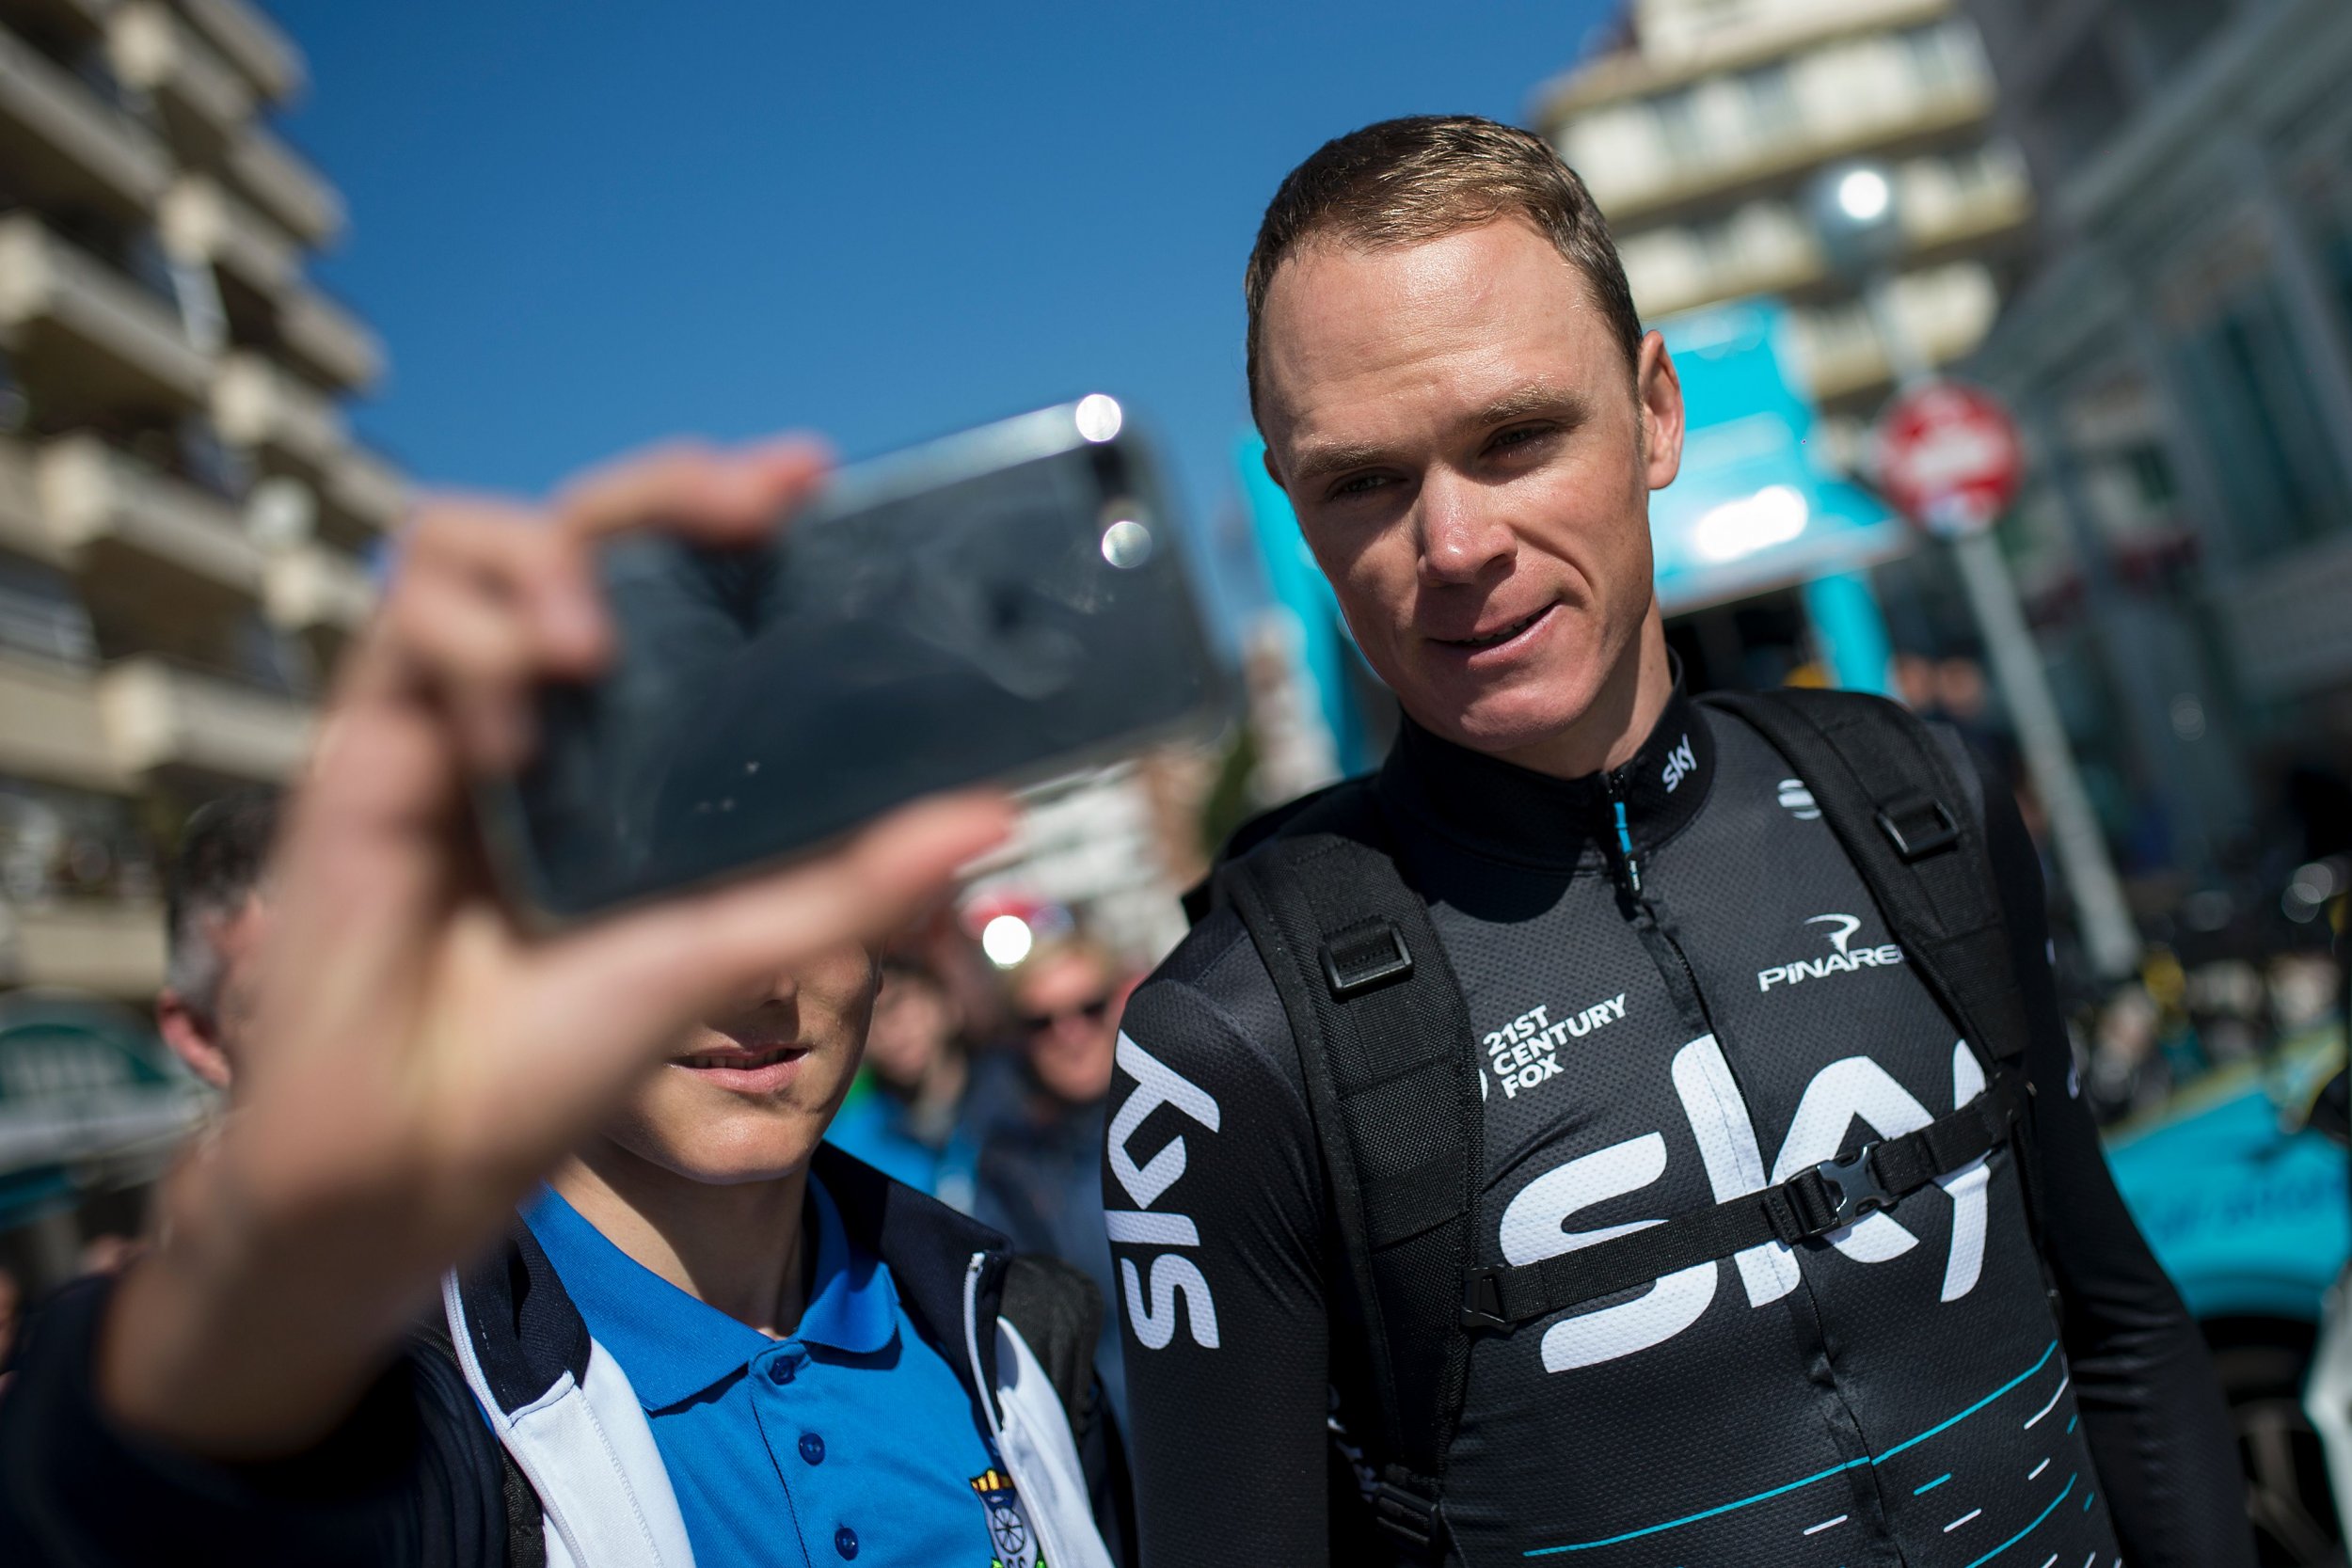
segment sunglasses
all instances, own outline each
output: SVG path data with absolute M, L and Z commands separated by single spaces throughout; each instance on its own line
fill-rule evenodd
M 1100 1022 L 1106 1017 L 1113 998 L 1106 993 L 1068 1008 L 1042 1014 L 1024 1013 L 1017 1016 L 1017 1022 L 1026 1033 L 1037 1034 L 1047 1032 L 1065 1020 L 1082 1018 L 1090 1022 Z

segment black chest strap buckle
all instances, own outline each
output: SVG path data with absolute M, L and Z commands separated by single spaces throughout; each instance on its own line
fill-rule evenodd
M 1893 1210 L 1909 1195 L 1984 1156 L 2010 1139 L 2019 1099 L 2013 1075 L 2002 1072 L 1970 1103 L 1911 1132 L 1864 1145 L 1851 1153 L 1806 1167 L 1773 1186 L 1581 1248 L 1527 1263 L 1466 1269 L 1458 1322 L 1468 1332 L 1501 1332 L 1775 1240 L 1793 1247 L 1819 1243 L 1874 1212 Z

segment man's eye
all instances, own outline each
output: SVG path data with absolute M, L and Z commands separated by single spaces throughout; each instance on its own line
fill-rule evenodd
M 1515 427 L 1499 433 L 1490 443 L 1492 450 L 1507 450 L 1523 447 L 1551 433 L 1551 427 L 1546 426 Z
M 1375 474 L 1359 474 L 1343 481 L 1332 488 L 1330 493 L 1334 498 L 1367 493 L 1393 483 L 1390 476 Z

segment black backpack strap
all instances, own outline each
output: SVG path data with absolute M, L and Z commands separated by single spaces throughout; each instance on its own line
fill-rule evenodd
M 1378 1525 L 1414 1554 L 1432 1560 L 1443 1552 L 1442 1491 L 1446 1456 L 1462 1402 L 1470 1341 L 1454 1328 L 1462 1272 L 1470 1264 L 1483 1140 L 1474 1039 L 1459 987 L 1421 897 L 1406 883 L 1368 782 L 1331 790 L 1279 835 L 1219 870 L 1216 890 L 1243 920 L 1271 975 L 1296 1042 L 1338 1227 L 1362 1321 L 1376 1433 L 1365 1433 L 1379 1464 L 1373 1500 Z
M 501 1497 L 504 1517 L 505 1568 L 544 1568 L 547 1562 L 544 1505 L 513 1455 L 502 1443 L 498 1446 L 501 1459 Z M 445 1319 L 437 1310 L 412 1324 L 411 1334 L 439 1357 L 456 1367 L 457 1359 Z
M 1924 721 L 1896 703 L 1868 694 L 1827 689 L 1784 689 L 1766 692 L 1718 692 L 1701 699 L 1710 707 L 1732 714 L 1760 733 L 1804 781 L 1915 969 L 1994 1073 L 2016 1081 L 2011 1131 L 2018 1153 L 2017 1166 L 2037 1246 L 2045 1231 L 2027 1101 L 2034 1089 L 2022 1069 L 2028 1031 L 1993 872 L 1976 780 L 1962 776 L 1951 751 Z
M 2016 1075 L 2003 1070 L 1988 1082 L 1985 1091 L 1953 1112 L 1906 1134 L 1864 1145 L 1852 1153 L 1802 1170 L 1777 1185 L 1578 1250 L 1522 1265 L 1470 1268 L 1466 1275 L 1461 1320 L 1466 1330 L 1506 1330 L 1774 1240 L 1793 1246 L 1820 1240 L 1964 1166 L 2009 1140 L 2018 1115 Z
M 1984 834 L 1971 790 L 1928 726 L 1903 707 L 1883 698 L 1848 691 L 1788 689 L 1767 692 L 1721 692 L 1702 699 L 1708 705 L 1732 714 L 1763 735 L 1803 779 L 1909 958 L 1983 1059 L 2011 1069 L 2022 1061 L 2027 1030 L 2010 965 L 2006 924 L 1994 885 Z

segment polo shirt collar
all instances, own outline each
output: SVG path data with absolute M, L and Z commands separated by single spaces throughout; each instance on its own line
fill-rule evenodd
M 524 1215 L 592 1334 L 626 1371 L 643 1407 L 651 1412 L 675 1406 L 740 1373 L 780 1342 L 820 1347 L 845 1354 L 871 1354 L 886 1347 L 896 1331 L 897 1295 L 886 1264 L 851 1246 L 838 1210 L 818 1179 L 809 1176 L 804 1222 L 813 1226 L 816 1253 L 810 1297 L 797 1330 L 784 1341 L 775 1340 L 689 1294 L 629 1258 L 550 1188 Z

